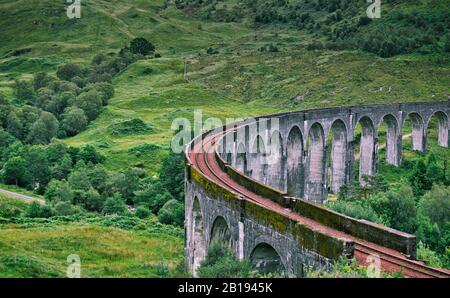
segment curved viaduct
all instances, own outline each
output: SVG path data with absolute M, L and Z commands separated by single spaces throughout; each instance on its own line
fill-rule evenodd
M 402 144 L 404 127 L 410 128 L 413 150 L 426 151 L 427 131 L 433 117 L 437 118 L 438 142 L 440 146 L 450 148 L 450 101 L 444 102 L 413 103 L 321 109 L 284 113 L 244 120 L 206 132 L 192 141 L 186 148 L 186 188 L 185 252 L 189 267 L 194 274 L 205 256 L 210 242 L 217 240 L 227 244 L 240 259 L 250 259 L 253 265 L 264 271 L 278 271 L 287 276 L 301 277 L 306 275 L 308 268 L 329 270 L 335 260 L 342 256 L 356 258 L 358 262 L 365 264 L 380 260 L 382 270 L 391 271 L 401 270 L 405 275 L 416 277 L 450 277 L 449 271 L 426 267 L 422 262 L 416 261 L 416 240 L 414 236 L 362 220 L 357 220 L 322 207 L 329 193 L 337 193 L 343 185 L 351 183 L 355 176 L 355 162 L 359 162 L 359 178 L 376 173 L 379 159 L 379 137 L 385 137 L 385 159 L 387 163 L 397 166 L 402 163 Z M 384 122 L 385 130 L 379 129 Z

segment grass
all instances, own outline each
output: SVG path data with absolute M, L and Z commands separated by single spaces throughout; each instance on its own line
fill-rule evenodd
M 0 229 L 0 277 L 65 277 L 67 269 L 67 257 L 72 254 L 80 255 L 81 262 L 81 277 L 158 277 L 158 267 L 162 260 L 166 260 L 167 265 L 171 270 L 182 260 L 183 240 L 177 237 L 160 234 L 147 234 L 143 232 L 130 231 L 109 227 L 103 227 L 95 225 L 73 223 L 65 225 L 58 225 L 50 227 L 39 227 L 23 229 L 12 226 Z

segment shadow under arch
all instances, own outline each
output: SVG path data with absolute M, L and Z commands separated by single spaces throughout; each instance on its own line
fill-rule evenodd
M 193 260 L 192 265 L 193 263 L 193 269 L 194 273 L 195 273 L 206 256 L 206 245 L 204 229 L 204 223 L 199 200 L 196 196 L 194 199 L 192 211 L 192 238 Z
M 237 147 L 236 160 L 236 169 L 241 172 L 245 174 L 247 170 L 247 158 L 244 144 L 243 143 L 239 143 Z
M 440 111 L 436 111 L 428 121 L 426 129 L 427 143 L 429 138 L 433 138 L 437 133 L 437 143 L 439 146 L 448 148 L 450 147 L 449 136 L 449 117 L 444 112 Z M 437 124 L 436 122 L 437 119 Z
M 304 196 L 304 187 L 305 181 L 304 172 L 303 157 L 304 153 L 303 142 L 303 136 L 300 129 L 296 126 L 294 126 L 289 133 L 287 141 L 286 152 L 287 183 L 287 192 L 289 196 L 301 198 Z
M 251 174 L 252 178 L 264 183 L 266 182 L 268 166 L 266 158 L 266 147 L 264 143 L 263 139 L 259 134 L 255 139 L 253 143 L 250 155 L 251 157 Z
M 399 124 L 397 118 L 391 114 L 386 114 L 383 118 L 378 128 L 379 134 L 378 133 L 379 145 L 379 152 L 385 143 L 385 159 L 387 164 L 390 164 L 395 166 L 399 166 L 401 162 L 401 150 L 399 141 L 401 137 L 401 133 L 399 130 Z M 385 131 L 381 128 L 385 125 L 386 127 Z M 379 154 L 379 158 L 381 159 L 382 154 Z
M 425 135 L 425 124 L 422 116 L 416 112 L 412 112 L 407 115 L 404 120 L 403 126 L 404 130 L 411 126 L 411 136 L 412 150 L 417 151 L 423 152 L 426 150 Z
M 224 217 L 220 216 L 217 216 L 215 220 L 211 229 L 211 232 L 210 243 L 217 242 L 221 243 L 227 247 L 231 248 L 232 243 L 231 232 L 228 224 Z
M 347 128 L 345 124 L 342 120 L 338 119 L 333 122 L 330 130 L 331 138 L 330 142 L 331 142 L 330 169 L 330 191 L 335 194 L 339 193 L 340 189 L 347 181 L 346 169 L 347 161 Z
M 272 273 L 276 273 L 280 274 L 284 276 L 286 275 L 286 270 L 280 256 L 276 250 L 270 245 L 264 242 L 257 245 L 253 250 L 250 256 L 250 261 L 253 268 L 257 269 L 259 273 L 264 274 Z

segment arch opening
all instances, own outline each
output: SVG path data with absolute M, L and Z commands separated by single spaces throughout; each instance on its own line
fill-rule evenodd
M 257 269 L 260 273 L 264 274 L 273 273 L 277 273 L 282 275 L 286 275 L 286 271 L 284 265 L 281 260 L 281 258 L 277 251 L 270 245 L 266 243 L 259 243 L 254 249 L 251 254 L 250 259 L 251 264 L 253 268 Z
M 195 273 L 206 256 L 206 244 L 204 230 L 203 218 L 201 210 L 200 203 L 197 197 L 195 197 L 192 212 L 192 239 L 191 243 L 193 252 L 193 258 L 192 262 L 193 266 L 193 272 Z
M 435 145 L 448 148 L 450 147 L 449 136 L 449 119 L 447 115 L 441 111 L 437 111 L 439 112 L 434 113 L 430 119 L 427 125 L 426 135 L 427 139 L 427 144 L 429 143 Z
M 341 120 L 336 120 L 332 125 L 329 133 L 328 140 L 329 155 L 329 178 L 330 192 L 334 194 L 338 194 L 342 186 L 346 183 L 347 179 L 346 171 L 347 167 L 347 129 L 345 123 Z
M 411 147 L 413 151 L 425 152 L 426 148 L 425 127 L 424 121 L 422 117 L 417 113 L 413 112 L 413 113 L 408 114 L 404 121 L 403 127 L 403 131 L 406 132 L 404 136 L 411 139 Z
M 224 217 L 220 216 L 218 216 L 215 220 L 212 227 L 210 241 L 211 243 L 215 242 L 219 242 L 227 247 L 231 247 L 231 233 L 228 225 Z
M 266 183 L 268 166 L 266 158 L 266 149 L 262 138 L 259 134 L 255 140 L 253 144 L 251 154 L 250 154 L 252 162 L 251 163 L 251 177 L 263 183 Z
M 247 168 L 247 159 L 246 155 L 245 148 L 244 144 L 240 143 L 238 146 L 236 157 L 236 169 L 241 172 L 244 173 L 246 172 Z
M 378 155 L 379 161 L 384 160 L 390 165 L 399 166 L 401 162 L 401 136 L 397 119 L 393 115 L 389 114 L 383 117 L 382 121 L 379 126 L 378 133 Z
M 308 144 L 308 177 L 306 185 L 306 198 L 311 201 L 321 203 L 326 199 L 325 186 L 325 163 L 326 165 L 325 156 L 325 142 L 324 131 L 322 127 L 319 123 L 314 123 L 309 132 L 307 146 Z
M 302 198 L 304 195 L 304 186 L 305 182 L 303 160 L 304 151 L 303 148 L 303 139 L 302 134 L 299 128 L 296 126 L 292 128 L 288 136 L 286 152 L 287 158 L 287 192 L 289 196 Z

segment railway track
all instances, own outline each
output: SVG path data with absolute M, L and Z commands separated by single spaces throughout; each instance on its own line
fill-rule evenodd
M 397 251 L 364 241 L 340 231 L 331 228 L 296 213 L 279 205 L 271 200 L 254 193 L 241 185 L 229 177 L 227 173 L 223 172 L 216 160 L 215 153 L 216 140 L 228 132 L 226 131 L 212 135 L 207 135 L 204 140 L 194 145 L 193 150 L 188 153 L 189 158 L 191 162 L 206 178 L 245 199 L 268 208 L 289 218 L 332 236 L 350 240 L 355 243 L 354 254 L 357 262 L 364 265 L 368 264 L 369 256 L 375 256 L 379 258 L 381 265 L 381 270 L 389 272 L 400 272 L 406 276 L 416 278 L 450 278 L 450 271 L 446 270 L 427 267 L 422 262 L 409 259 L 404 255 Z

